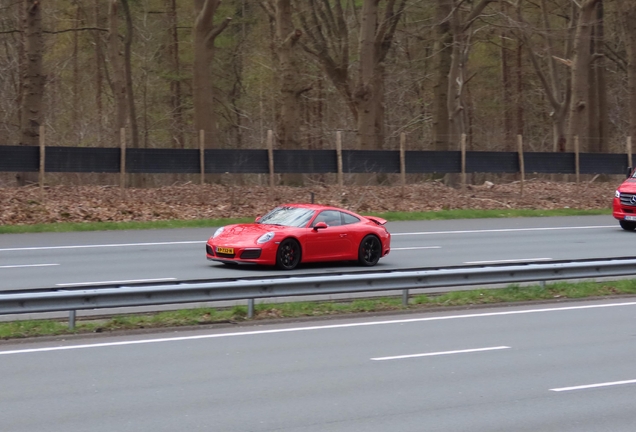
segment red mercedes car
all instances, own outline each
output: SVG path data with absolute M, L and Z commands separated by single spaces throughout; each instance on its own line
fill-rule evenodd
M 613 202 L 613 217 L 618 220 L 620 225 L 624 230 L 633 231 L 636 229 L 636 171 L 632 171 L 631 167 L 627 169 L 627 179 L 617 188 Z
M 265 215 L 256 219 L 255 223 L 230 225 L 219 228 L 206 243 L 206 256 L 208 260 L 218 261 L 227 264 L 250 264 L 273 265 L 286 270 L 293 269 L 300 263 L 331 261 L 357 261 L 364 266 L 374 266 L 380 258 L 387 255 L 390 250 L 390 234 L 385 227 L 386 220 L 371 216 L 362 216 L 346 210 L 334 207 L 309 204 L 284 204 L 274 209 Z

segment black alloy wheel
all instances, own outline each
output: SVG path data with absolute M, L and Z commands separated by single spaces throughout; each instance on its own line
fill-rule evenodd
M 360 265 L 365 266 L 372 266 L 376 265 L 380 258 L 382 253 L 380 240 L 374 235 L 366 235 L 363 239 L 359 246 L 358 261 Z
M 619 223 L 622 229 L 629 231 L 634 231 L 636 228 L 636 222 L 632 222 L 623 220 L 620 220 Z
M 301 257 L 301 249 L 299 244 L 296 240 L 292 239 L 286 239 L 281 242 L 277 251 L 276 266 L 281 269 L 287 270 L 291 270 L 295 268 L 300 261 Z

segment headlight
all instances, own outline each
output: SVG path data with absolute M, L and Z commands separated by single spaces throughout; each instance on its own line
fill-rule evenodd
M 618 190 L 615 191 L 615 196 L 616 198 L 620 198 L 620 191 Z
M 275 233 L 273 232 L 267 232 L 258 238 L 257 243 L 260 244 L 265 243 L 269 241 L 274 238 Z
M 217 229 L 213 235 L 212 238 L 216 238 L 218 236 L 224 231 L 224 227 L 221 227 Z

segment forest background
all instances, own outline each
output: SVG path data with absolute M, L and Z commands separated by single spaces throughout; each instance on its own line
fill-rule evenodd
M 515 151 L 518 135 L 523 135 L 525 151 L 572 151 L 576 136 L 583 152 L 625 152 L 626 136 L 636 136 L 636 2 L 631 0 L 261 0 L 0 0 L 0 145 L 39 145 L 40 126 L 44 126 L 48 146 L 119 147 L 121 127 L 126 129 L 128 146 L 143 148 L 198 148 L 202 133 L 207 148 L 264 148 L 268 129 L 274 131 L 277 149 L 334 149 L 336 131 L 343 131 L 345 149 L 397 149 L 401 132 L 407 134 L 408 150 L 458 150 L 461 135 L 467 135 L 467 150 Z M 18 173 L 17 185 L 29 184 L 33 174 Z M 287 184 L 303 183 L 303 176 L 286 175 Z M 146 176 L 146 181 L 159 186 L 163 180 Z

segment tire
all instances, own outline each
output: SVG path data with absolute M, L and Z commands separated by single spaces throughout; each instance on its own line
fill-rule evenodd
M 300 261 L 301 257 L 301 249 L 299 244 L 296 240 L 292 239 L 286 239 L 281 242 L 278 248 L 276 256 L 276 266 L 281 269 L 286 270 L 291 270 L 297 267 Z
M 620 220 L 619 223 L 622 229 L 629 231 L 634 231 L 636 228 L 636 223 L 622 220 Z
M 360 265 L 368 267 L 375 266 L 379 260 L 382 254 L 382 248 L 380 240 L 374 235 L 368 235 L 363 238 L 360 244 L 358 254 L 358 262 Z

